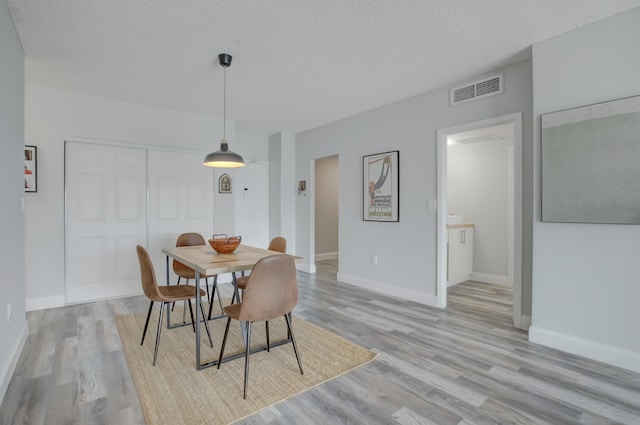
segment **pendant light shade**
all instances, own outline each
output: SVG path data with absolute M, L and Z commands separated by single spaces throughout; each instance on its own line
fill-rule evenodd
M 203 162 L 203 165 L 211 167 L 228 168 L 233 168 L 245 166 L 242 156 L 234 152 L 228 150 L 228 146 L 227 142 L 224 138 L 221 142 L 220 150 L 207 154 Z
M 226 70 L 231 65 L 232 55 L 222 53 L 218 56 L 220 65 L 224 68 L 224 78 L 223 119 L 223 138 L 220 143 L 220 149 L 208 154 L 203 161 L 203 165 L 211 167 L 226 168 L 230 168 L 243 167 L 245 164 L 242 156 L 234 152 L 229 151 L 226 136 Z

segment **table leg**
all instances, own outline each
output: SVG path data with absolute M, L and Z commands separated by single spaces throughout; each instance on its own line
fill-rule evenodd
M 236 274 L 235 272 L 232 272 L 232 280 L 234 288 L 234 292 L 231 303 L 233 304 L 234 300 L 239 303 L 241 301 L 239 292 L 237 279 Z
M 200 312 L 202 308 L 201 302 L 201 298 L 199 285 L 199 280 L 200 277 L 199 272 L 196 267 L 195 274 L 195 279 L 198 283 L 195 287 L 196 295 L 196 310 L 195 314 L 196 340 L 196 369 L 199 370 L 201 369 L 201 364 L 200 362 L 201 358 L 200 335 Z
M 211 296 L 210 304 L 208 314 L 207 316 L 208 320 L 218 319 L 223 317 L 227 317 L 223 310 L 223 306 L 222 303 L 220 290 L 218 288 L 217 281 L 218 275 L 215 275 L 213 281 Z M 221 312 L 219 316 L 212 317 L 212 312 L 216 291 L 218 292 L 218 302 Z
M 231 303 L 233 304 L 234 300 L 239 303 L 241 301 L 238 286 L 236 273 L 232 271 L 232 279 L 234 288 L 234 292 L 233 297 Z M 245 349 L 247 346 L 247 342 L 249 333 L 248 328 L 248 322 L 239 321 L 240 326 L 243 337 L 243 341 L 245 345 Z
M 170 260 L 168 255 L 166 255 L 166 282 L 167 286 L 170 285 L 170 277 L 169 264 Z M 167 321 L 167 329 L 170 329 L 170 316 L 171 310 L 169 306 L 170 305 L 166 305 L 167 311 L 166 317 Z M 163 307 L 161 304 L 161 308 Z

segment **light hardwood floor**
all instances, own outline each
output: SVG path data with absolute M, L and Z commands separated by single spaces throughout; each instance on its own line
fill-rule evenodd
M 239 424 L 502 424 L 640 424 L 640 375 L 528 342 L 526 333 L 511 327 L 510 292 L 503 287 L 469 282 L 449 288 L 449 308 L 442 310 L 370 292 L 335 281 L 335 264 L 322 262 L 316 275 L 299 274 L 300 303 L 293 313 L 380 353 L 378 357 L 369 364 L 243 420 Z M 0 424 L 144 424 L 134 386 L 123 355 L 114 322 L 115 315 L 147 310 L 145 297 L 134 297 L 28 313 L 30 334 L 0 410 Z

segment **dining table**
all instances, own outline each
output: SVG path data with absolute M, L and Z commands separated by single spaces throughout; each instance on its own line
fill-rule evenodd
M 238 288 L 236 273 L 250 270 L 260 259 L 274 255 L 286 255 L 280 252 L 242 244 L 231 253 L 218 253 L 207 245 L 162 248 L 162 253 L 166 255 L 166 283 L 170 286 L 170 259 L 174 259 L 195 270 L 195 281 L 200 282 L 200 276 L 212 276 L 231 272 L 234 294 L 233 299 L 240 301 L 240 296 Z M 200 316 L 202 300 L 198 284 L 196 288 L 195 328 L 196 344 L 196 369 L 200 370 L 219 364 L 217 359 L 201 363 L 201 339 Z M 241 327 L 245 344 L 247 340 L 246 328 L 241 322 Z M 167 326 L 170 327 L 170 308 L 167 304 Z M 231 356 L 224 359 L 226 361 L 243 356 L 243 354 Z M 270 345 L 275 346 L 290 342 L 288 339 Z M 293 256 L 296 262 L 302 261 L 302 257 Z M 209 320 L 206 316 L 202 320 Z

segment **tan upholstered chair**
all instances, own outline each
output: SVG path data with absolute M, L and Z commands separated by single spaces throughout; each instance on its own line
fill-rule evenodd
M 179 236 L 176 242 L 176 247 L 191 246 L 197 246 L 206 245 L 205 240 L 201 234 L 192 232 L 188 233 L 184 233 Z M 180 280 L 185 278 L 188 285 L 189 280 L 195 280 L 195 270 L 173 259 L 173 271 L 178 277 L 177 285 L 180 285 Z M 217 287 L 217 275 L 211 276 L 199 276 L 205 279 L 208 303 L 212 304 L 214 300 Z M 209 277 L 214 277 L 210 295 L 208 280 Z M 218 297 L 220 308 L 222 310 L 222 305 L 219 292 Z M 184 321 L 184 313 L 183 315 L 183 323 Z
M 157 353 L 160 340 L 164 307 L 172 302 L 185 300 L 188 303 L 192 321 L 195 331 L 195 322 L 191 303 L 191 299 L 196 297 L 196 287 L 190 285 L 158 286 L 153 266 L 148 253 L 144 247 L 138 245 L 136 248 L 139 260 L 140 266 L 142 287 L 145 294 L 150 300 L 150 305 L 141 341 L 141 345 L 143 345 L 151 314 L 154 302 L 161 302 L 153 362 L 154 367 L 156 365 Z M 212 347 L 213 345 L 207 321 L 204 320 L 205 327 Z M 204 291 L 199 288 L 201 296 L 205 295 Z M 205 317 L 204 311 L 200 303 L 202 315 Z
M 268 247 L 269 250 L 286 253 L 286 238 L 278 236 L 273 238 L 270 243 Z M 238 290 L 243 294 L 247 284 L 249 276 L 243 276 L 237 279 Z M 269 343 L 269 325 L 268 321 L 265 321 L 266 332 L 267 336 L 267 343 Z M 232 298 L 232 303 L 234 300 Z
M 277 251 L 283 253 L 287 252 L 286 251 L 286 240 L 284 237 L 278 236 L 279 237 L 274 237 L 271 241 L 268 247 L 269 250 Z
M 275 251 L 283 253 L 286 253 L 286 238 L 278 236 L 273 238 L 270 243 L 268 247 L 269 250 Z M 238 278 L 237 279 L 238 288 L 240 291 L 244 291 L 248 280 L 248 276 L 243 276 Z
M 279 317 L 284 316 L 297 361 L 302 375 L 303 370 L 292 327 L 291 312 L 297 303 L 298 297 L 297 279 L 294 258 L 289 255 L 276 255 L 260 259 L 253 268 L 251 274 L 248 278 L 242 302 L 225 307 L 224 311 L 228 317 L 217 367 L 220 368 L 228 335 L 231 319 L 245 322 L 246 334 L 245 359 L 244 396 L 246 400 L 249 368 L 249 360 L 251 344 L 251 326 L 253 322 L 272 320 Z M 267 349 L 269 349 L 268 332 L 267 327 Z

